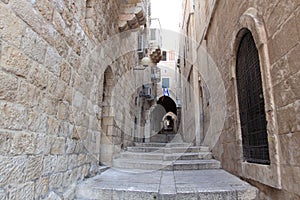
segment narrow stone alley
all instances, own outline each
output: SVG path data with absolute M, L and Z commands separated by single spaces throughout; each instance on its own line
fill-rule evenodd
M 113 163 L 113 168 L 108 169 L 101 174 L 94 177 L 83 182 L 77 186 L 76 195 L 76 199 L 94 200 L 109 199 L 156 199 L 160 200 L 167 199 L 187 199 L 191 200 L 196 199 L 255 199 L 257 195 L 257 189 L 236 177 L 221 169 L 220 162 L 212 159 L 212 155 L 208 148 L 203 146 L 192 146 L 192 144 L 182 142 L 178 143 L 173 142 L 171 143 L 137 143 L 132 147 L 128 147 L 126 151 L 121 153 L 120 158 L 115 159 Z
M 217 199 L 238 200 L 300 200 L 300 41 L 300 0 L 292 0 L 99 0 L 0 0 L 0 200 L 183 200 Z

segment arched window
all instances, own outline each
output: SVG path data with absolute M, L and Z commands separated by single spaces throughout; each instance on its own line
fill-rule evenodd
M 236 64 L 236 71 L 238 95 L 238 101 L 240 118 L 242 137 L 243 150 L 244 160 L 248 162 L 264 164 L 270 164 L 267 129 L 267 124 L 265 111 L 265 107 L 261 76 L 259 56 L 252 34 L 248 29 L 244 29 L 244 34 L 241 40 L 238 48 Z

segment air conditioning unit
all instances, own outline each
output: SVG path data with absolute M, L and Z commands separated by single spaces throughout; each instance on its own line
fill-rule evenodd
M 156 97 L 152 94 L 152 85 L 150 84 L 144 84 L 143 87 L 143 89 L 141 93 L 140 94 L 141 97 L 144 97 L 148 100 L 152 100 Z

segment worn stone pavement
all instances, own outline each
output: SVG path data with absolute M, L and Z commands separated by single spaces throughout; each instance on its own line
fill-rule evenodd
M 111 168 L 101 174 L 87 180 L 78 185 L 76 192 L 76 199 L 81 200 L 102 199 L 100 200 L 121 199 L 135 200 L 142 199 L 144 200 L 149 199 L 185 199 L 189 200 L 206 199 L 226 199 L 230 200 L 235 199 L 255 199 L 256 197 L 257 189 L 245 182 L 225 171 L 221 169 L 198 170 L 176 171 L 165 171 L 133 170 L 122 170 Z

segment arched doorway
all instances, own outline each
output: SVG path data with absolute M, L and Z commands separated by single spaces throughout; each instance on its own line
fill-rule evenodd
M 163 118 L 163 123 L 164 127 L 163 128 L 163 132 L 175 133 L 177 129 L 177 116 L 172 112 L 168 112 Z
M 164 96 L 160 97 L 155 108 L 151 114 L 151 118 L 152 128 L 150 141 L 153 142 L 170 142 L 175 136 L 174 132 L 175 133 L 177 133 L 177 115 L 176 117 L 177 112 L 177 108 L 176 104 L 173 100 L 173 99 L 167 96 Z
M 241 129 L 244 160 L 248 162 L 264 164 L 270 164 L 267 128 L 267 124 L 265 110 L 265 103 L 263 91 L 259 56 L 257 48 L 251 32 L 247 29 L 243 29 L 243 34 L 238 48 L 236 64 L 237 85 L 239 110 Z
M 159 104 L 163 106 L 165 108 L 166 112 L 166 113 L 171 112 L 175 114 L 176 116 L 177 114 L 177 108 L 176 104 L 173 99 L 168 96 L 162 96 L 162 98 L 161 96 L 157 102 L 157 104 Z
M 113 112 L 113 106 L 112 99 L 114 84 L 114 76 L 112 70 L 110 66 L 108 66 L 105 71 L 101 82 L 102 86 L 100 84 L 99 101 L 101 104 L 101 138 L 100 146 L 101 148 L 100 158 L 100 162 L 105 164 L 108 165 L 111 163 L 114 151 L 114 145 L 112 141 L 113 140 L 112 136 L 114 135 L 115 127 L 115 122 Z

